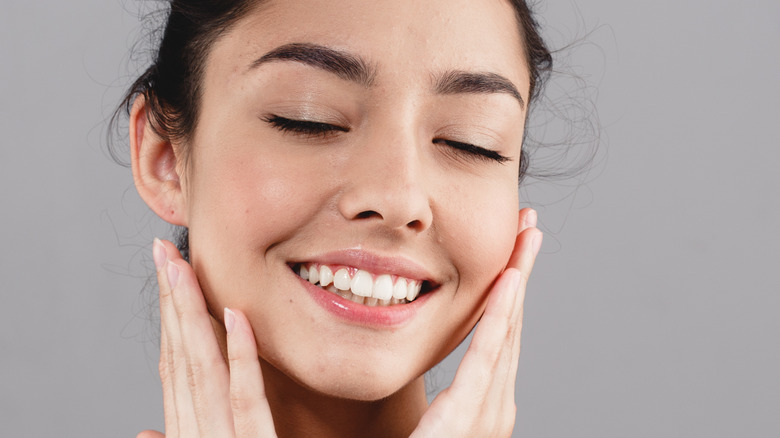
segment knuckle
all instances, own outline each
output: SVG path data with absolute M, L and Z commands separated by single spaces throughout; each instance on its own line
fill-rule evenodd
M 168 377 L 169 373 L 169 368 L 167 358 L 163 355 L 162 354 L 158 363 L 158 371 L 161 378 L 164 382 Z
M 171 289 L 167 285 L 168 283 L 166 278 L 158 271 L 157 278 L 157 283 L 159 291 L 159 295 L 162 306 L 163 305 L 171 303 L 172 293 Z
M 229 366 L 233 367 L 235 363 L 236 365 L 243 362 L 244 356 L 241 351 L 237 348 L 229 348 L 232 346 L 228 346 L 227 353 Z
M 483 369 L 492 371 L 492 370 L 499 358 L 503 349 L 501 345 L 495 345 L 478 342 L 473 345 L 475 352 L 481 360 Z
M 186 366 L 186 370 L 187 380 L 190 386 L 193 390 L 198 388 L 204 376 L 204 372 L 203 367 L 199 364 L 195 363 L 191 363 Z
M 249 399 L 243 390 L 235 390 L 230 392 L 230 405 L 234 413 L 245 413 L 250 412 L 254 408 L 255 404 L 253 400 Z
M 185 301 L 180 298 L 181 293 L 179 293 L 175 296 L 170 296 L 170 302 L 175 314 L 180 321 L 186 317 L 188 312 L 188 308 L 187 310 Z
M 193 359 L 186 362 L 185 366 L 186 370 L 187 380 L 190 386 L 194 391 L 203 386 L 208 379 L 215 374 L 220 363 L 218 359 L 202 361 Z

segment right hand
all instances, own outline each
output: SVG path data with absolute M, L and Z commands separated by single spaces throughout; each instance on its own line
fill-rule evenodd
M 184 437 L 276 437 L 269 404 L 266 397 L 254 335 L 248 320 L 241 311 L 226 309 L 224 317 L 227 336 L 227 363 L 221 352 L 204 297 L 194 272 L 172 243 L 155 239 L 154 256 L 160 293 L 161 342 L 159 369 L 163 392 L 165 430 L 169 438 Z M 148 430 L 138 434 L 136 438 L 158 438 L 167 436 L 159 432 Z

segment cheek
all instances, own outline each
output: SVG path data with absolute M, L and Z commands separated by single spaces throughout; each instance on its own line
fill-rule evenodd
M 191 215 L 190 228 L 193 235 L 213 241 L 209 246 L 215 246 L 218 242 L 225 246 L 231 245 L 240 240 L 245 244 L 262 245 L 265 241 L 274 239 L 276 234 L 284 232 L 285 213 L 295 209 L 297 200 L 295 182 L 280 166 L 271 166 L 262 160 L 226 160 L 198 171 L 199 180 L 209 183 L 193 184 L 197 195 L 191 202 Z M 204 236 L 203 230 L 214 234 Z M 233 246 L 233 251 L 241 248 Z
M 462 200 L 461 209 L 456 219 L 461 235 L 465 237 L 459 251 L 474 264 L 492 268 L 488 271 L 496 273 L 502 270 L 509 258 L 516 236 L 518 216 L 518 197 L 516 188 L 512 186 L 508 188 L 504 186 L 491 185 L 483 190 L 476 190 Z
M 504 269 L 513 249 L 518 223 L 518 198 L 516 186 L 512 184 L 485 184 L 481 186 L 463 187 L 458 196 L 449 196 L 449 203 L 458 207 L 443 211 L 439 229 L 443 245 L 447 246 L 458 272 L 458 294 L 467 294 L 471 297 L 482 297 L 499 273 Z
M 192 261 L 208 299 L 214 309 L 233 303 L 248 300 L 256 294 L 248 285 L 267 285 L 275 281 L 268 275 L 279 271 L 268 265 L 268 259 L 264 257 L 269 249 L 293 235 L 314 216 L 320 207 L 317 203 L 322 201 L 321 187 L 311 186 L 311 169 L 304 163 L 291 161 L 268 152 L 264 153 L 250 148 L 235 148 L 228 153 L 197 157 L 205 165 L 197 166 L 192 173 L 195 178 L 191 183 L 193 195 L 190 199 L 190 244 Z
M 224 228 L 232 227 L 233 235 L 242 239 L 260 239 L 255 243 L 261 246 L 264 241 L 275 241 L 294 230 L 299 223 L 309 220 L 308 212 L 318 209 L 317 200 L 322 198 L 322 181 L 317 181 L 318 163 L 314 160 L 303 160 L 288 152 L 281 146 L 270 144 L 239 144 L 225 147 L 213 153 L 198 157 L 202 163 L 193 173 L 196 178 L 192 185 L 195 196 L 190 199 L 195 219 L 210 220 L 222 224 Z M 191 229 L 200 223 L 190 223 Z

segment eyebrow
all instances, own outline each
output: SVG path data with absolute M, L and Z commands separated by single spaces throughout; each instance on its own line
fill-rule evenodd
M 277 47 L 251 63 L 248 70 L 254 69 L 266 63 L 274 61 L 288 61 L 299 62 L 332 73 L 345 80 L 357 83 L 366 87 L 373 87 L 377 69 L 370 63 L 359 56 L 320 45 L 308 43 L 291 43 Z M 515 85 L 507 78 L 496 73 L 488 72 L 470 72 L 458 70 L 452 70 L 440 75 L 436 75 L 434 81 L 434 89 L 437 94 L 463 94 L 470 93 L 474 94 L 505 93 L 511 95 L 520 103 L 521 109 L 525 109 L 525 102 Z
M 437 93 L 442 94 L 478 93 L 505 93 L 511 95 L 520 103 L 521 109 L 525 109 L 525 102 L 515 85 L 508 79 L 498 74 L 490 72 L 469 72 L 456 70 L 446 72 L 435 80 L 435 89 Z
M 250 66 L 250 70 L 268 62 L 281 60 L 298 62 L 330 72 L 343 79 L 368 87 L 373 85 L 377 70 L 369 63 L 358 56 L 336 50 L 320 45 L 304 43 L 291 43 L 276 48 L 254 61 Z

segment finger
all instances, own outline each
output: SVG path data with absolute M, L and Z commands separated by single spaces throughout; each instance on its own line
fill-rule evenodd
M 537 213 L 534 209 L 530 208 L 524 208 L 518 212 L 518 227 L 517 234 L 521 233 L 526 229 L 537 226 Z
M 229 400 L 229 378 L 228 369 L 218 343 L 204 297 L 192 267 L 182 259 L 171 257 L 168 262 L 168 270 L 173 288 L 171 294 L 180 332 L 182 349 L 186 360 L 186 376 L 199 431 L 202 436 L 215 436 L 222 437 L 234 435 L 232 415 Z M 172 280 L 177 276 L 177 281 Z
M 495 380 L 497 367 L 501 364 L 504 371 L 509 371 L 509 367 L 515 360 L 514 347 L 519 341 L 523 300 L 525 295 L 525 288 L 532 269 L 537 248 L 537 242 L 541 241 L 541 232 L 534 227 L 528 227 L 517 236 L 515 246 L 507 268 L 499 277 L 491 290 L 486 308 L 459 369 L 458 373 L 463 369 L 464 373 L 485 374 L 485 379 L 463 379 L 470 393 L 486 394 Z
M 512 413 L 508 426 L 500 422 L 508 416 L 499 409 L 502 402 L 502 391 L 496 392 L 494 382 L 497 377 L 496 370 L 501 349 L 505 345 L 512 312 L 512 304 L 521 277 L 516 269 L 509 269 L 500 275 L 490 292 L 486 309 L 457 371 L 451 386 L 440 393 L 434 400 L 419 423 L 412 436 L 423 437 L 451 436 L 458 430 L 461 434 L 467 431 L 474 436 L 497 436 L 492 432 L 510 430 L 515 418 Z
M 519 234 L 516 239 L 515 248 L 509 261 L 507 266 L 507 270 L 517 270 L 520 277 L 520 281 L 517 289 L 523 293 L 516 294 L 515 300 L 512 304 L 513 312 L 511 319 L 512 324 L 517 328 L 516 339 L 513 345 L 513 354 L 519 354 L 519 339 L 523 308 L 523 303 L 525 295 L 525 290 L 532 271 L 543 240 L 543 235 L 539 230 L 534 227 L 530 227 Z
M 471 342 L 457 371 L 451 387 L 455 392 L 472 399 L 478 398 L 480 403 L 484 400 L 488 393 L 496 376 L 495 372 L 502 349 L 505 347 L 510 330 L 514 303 L 521 279 L 520 273 L 516 269 L 512 268 L 502 273 L 490 293 L 485 311 L 475 331 Z
M 541 232 L 535 228 L 537 223 L 537 212 L 531 208 L 524 208 L 518 212 L 518 231 L 512 253 L 505 269 L 514 268 L 519 270 L 524 277 L 526 283 L 533 266 L 533 262 L 538 251 L 534 246 L 541 243 Z M 538 238 L 539 242 L 534 241 Z M 531 253 L 528 252 L 530 247 Z
M 276 435 L 269 403 L 266 396 L 258 355 L 255 338 L 249 321 L 239 310 L 234 311 L 224 308 L 224 318 L 227 335 L 228 355 L 230 371 L 230 397 L 236 436 L 267 437 L 275 437 Z
M 165 435 L 157 431 L 151 430 L 146 430 L 137 434 L 136 438 L 165 438 Z
M 169 371 L 169 349 L 166 331 L 161 322 L 160 356 L 159 365 L 159 372 L 162 385 L 165 425 L 165 429 L 168 434 L 173 437 L 178 436 L 178 428 L 176 414 L 175 398 L 173 388 L 172 377 Z
M 490 292 L 486 308 L 450 388 L 453 406 L 460 406 L 457 411 L 466 412 L 481 412 L 493 417 L 494 432 L 503 433 L 512 429 L 515 417 L 514 390 L 519 353 L 519 345 L 522 323 L 522 312 L 525 289 L 541 239 L 541 232 L 532 225 L 532 221 L 517 237 L 514 250 L 507 269 L 500 275 Z
M 513 304 L 513 313 L 510 321 L 511 327 L 507 345 L 503 348 L 501 363 L 508 363 L 506 379 L 507 383 L 504 387 L 505 401 L 514 403 L 514 386 L 516 379 L 521 344 L 524 303 L 526 287 L 535 263 L 536 257 L 540 249 L 543 238 L 542 232 L 534 228 L 529 228 L 518 235 L 516 242 L 516 249 L 514 256 L 509 263 L 510 269 L 517 269 L 520 276 L 518 291 Z
M 537 216 L 536 211 L 530 208 L 525 208 L 519 212 L 519 219 L 518 232 L 510 259 L 507 265 L 507 269 L 517 269 L 521 276 L 521 282 L 518 287 L 523 290 L 523 294 L 516 295 L 512 305 L 513 310 L 512 321 L 518 320 L 522 314 L 522 306 L 524 298 L 524 290 L 534 265 L 535 259 L 541 245 L 543 235 L 539 230 L 535 228 L 537 223 Z
M 178 430 L 176 418 L 176 411 L 173 390 L 172 377 L 169 371 L 169 349 L 165 327 L 161 319 L 160 324 L 160 353 L 158 367 L 162 387 L 165 425 L 165 429 L 168 434 L 174 437 L 178 436 Z M 158 274 L 160 276 L 160 271 L 165 265 L 167 261 L 167 256 L 166 251 L 160 240 L 155 238 L 153 244 L 153 257 Z M 157 436 L 165 436 L 160 433 L 155 431 L 144 431 L 139 434 L 137 438 L 153 438 Z
M 518 233 L 513 251 L 506 269 L 498 278 L 491 289 L 485 310 L 451 386 L 438 395 L 424 415 L 414 433 L 414 437 L 449 436 L 453 430 L 478 432 L 477 436 L 502 436 L 510 434 L 515 420 L 514 387 L 522 322 L 522 307 L 525 294 L 525 287 L 541 243 L 541 233 L 536 227 L 536 214 L 531 208 L 519 211 Z
M 507 329 L 507 335 L 498 360 L 499 368 L 503 373 L 503 379 L 498 379 L 494 382 L 496 386 L 495 390 L 502 393 L 502 402 L 508 407 L 514 408 L 514 402 L 515 386 L 519 361 L 520 345 L 522 331 L 523 315 L 523 307 L 525 295 L 525 287 L 519 286 L 516 296 L 513 311 L 509 321 L 509 326 Z M 519 284 L 522 284 L 522 274 L 517 273 L 520 278 Z
M 159 298 L 160 310 L 161 331 L 164 335 L 165 350 L 161 350 L 161 356 L 165 357 L 166 364 L 161 365 L 169 383 L 169 402 L 165 407 L 166 431 L 169 436 L 197 436 L 197 424 L 192 399 L 187 380 L 186 359 L 182 348 L 180 330 L 177 317 L 172 300 L 171 289 L 169 279 L 171 255 L 178 254 L 178 250 L 169 242 L 165 242 L 155 239 L 155 262 L 157 266 L 157 275 L 160 294 Z M 170 278 L 176 282 L 178 278 L 178 268 L 173 273 L 177 278 Z

